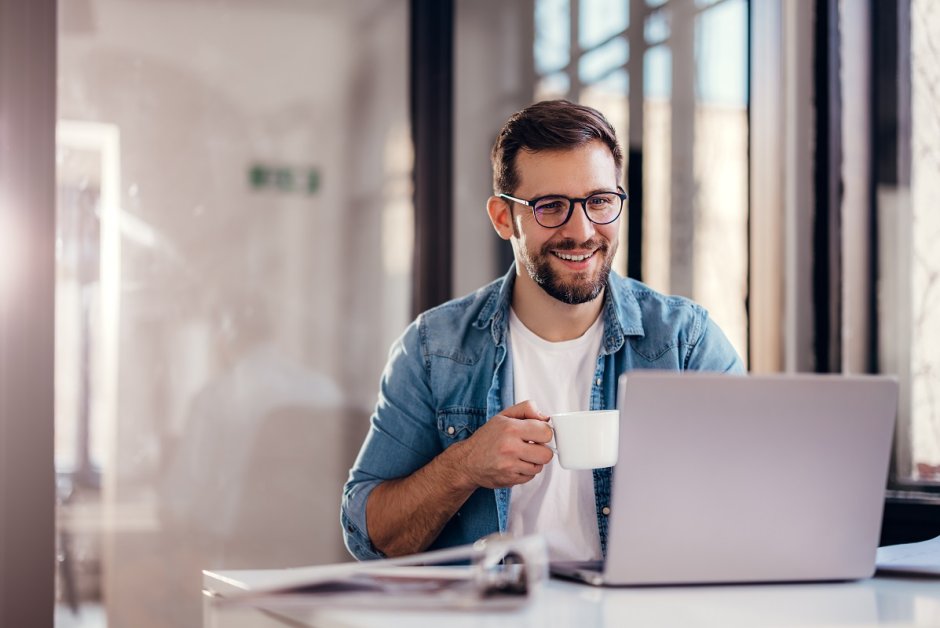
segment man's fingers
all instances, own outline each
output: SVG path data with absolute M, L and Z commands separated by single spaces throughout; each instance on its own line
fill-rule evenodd
M 548 421 L 549 417 L 541 413 L 531 400 L 526 400 L 503 410 L 500 414 L 513 418 L 520 419 L 536 419 L 542 421 Z
M 522 439 L 530 442 L 547 443 L 553 439 L 553 430 L 546 422 L 538 420 L 522 420 L 519 426 Z
M 521 454 L 520 459 L 524 462 L 536 465 L 539 467 L 549 463 L 554 455 L 551 449 L 543 445 L 534 444 L 530 444 L 525 446 Z
M 542 469 L 544 465 L 525 462 L 519 466 L 521 466 L 521 468 L 517 475 L 524 477 L 523 482 L 527 482 L 537 475 Z

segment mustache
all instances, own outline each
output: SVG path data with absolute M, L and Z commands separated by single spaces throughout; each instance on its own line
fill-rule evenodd
M 604 240 L 595 238 L 579 243 L 569 237 L 558 241 L 546 242 L 541 248 L 541 254 L 548 254 L 552 251 L 563 251 L 591 249 L 606 253 L 609 247 L 608 243 Z

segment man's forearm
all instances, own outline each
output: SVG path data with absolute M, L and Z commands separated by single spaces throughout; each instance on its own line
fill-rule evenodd
M 476 488 L 460 471 L 460 450 L 463 443 L 456 443 L 426 465 L 409 476 L 384 482 L 373 489 L 366 503 L 366 519 L 369 535 L 373 544 L 389 557 L 410 554 L 425 550 L 437 537 L 443 528 L 470 496 Z

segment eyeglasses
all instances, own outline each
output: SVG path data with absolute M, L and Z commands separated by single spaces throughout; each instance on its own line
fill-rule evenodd
M 599 225 L 609 224 L 614 221 L 621 215 L 623 205 L 629 196 L 618 186 L 618 192 L 601 192 L 593 194 L 585 198 L 572 198 L 556 195 L 543 196 L 530 200 L 521 199 L 505 194 L 498 194 L 499 198 L 522 204 L 531 208 L 536 221 L 540 225 L 547 228 L 558 228 L 569 222 L 575 203 L 581 204 L 588 219 L 592 222 Z

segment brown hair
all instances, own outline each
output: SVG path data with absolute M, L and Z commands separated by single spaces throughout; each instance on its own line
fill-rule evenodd
M 493 172 L 494 193 L 513 193 L 520 181 L 514 165 L 519 150 L 533 151 L 571 149 L 598 139 L 608 146 L 612 153 L 619 180 L 623 161 L 623 153 L 617 141 L 615 131 L 606 118 L 597 110 L 565 100 L 550 100 L 536 103 L 512 115 L 500 131 L 491 153 Z

